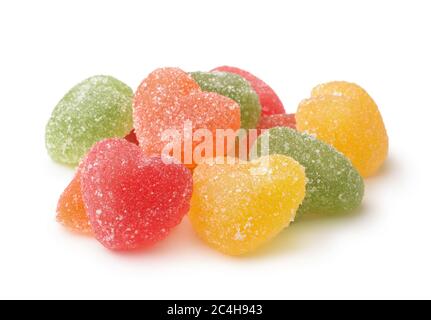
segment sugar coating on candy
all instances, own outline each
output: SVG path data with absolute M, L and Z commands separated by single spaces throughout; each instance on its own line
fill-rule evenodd
M 58 202 L 57 209 L 57 221 L 63 225 L 70 230 L 79 233 L 88 235 L 92 235 L 92 230 L 82 197 L 79 170 L 72 181 L 62 194 Z
M 292 129 L 296 129 L 296 121 L 295 114 L 276 114 L 274 115 L 273 115 L 261 117 L 260 121 L 257 127 L 258 130 L 269 129 L 276 127 L 288 127 Z
M 181 98 L 189 95 L 194 91 L 200 91 L 200 87 L 190 76 L 190 75 L 178 68 L 160 68 L 152 72 L 140 85 L 135 94 L 134 103 L 135 112 L 139 109 L 148 106 L 159 106 L 164 107 L 170 105 L 176 105 Z M 134 120 L 135 124 L 140 124 L 140 118 L 136 117 Z M 170 116 L 174 116 L 172 113 Z
M 149 246 L 165 238 L 173 228 L 179 224 L 189 209 L 192 190 L 192 176 L 189 170 L 181 164 L 165 164 L 160 157 L 146 158 L 139 147 L 122 139 L 108 139 L 95 144 L 81 164 L 81 188 L 87 212 L 96 237 L 105 247 L 114 250 L 130 250 Z
M 382 117 L 376 104 L 366 91 L 356 84 L 345 82 L 331 82 L 318 86 L 313 89 L 311 98 L 302 102 L 299 107 L 297 114 L 298 130 L 315 135 L 320 139 L 331 145 L 348 157 L 364 178 L 374 175 L 385 161 L 388 155 L 388 137 Z
M 298 214 L 328 215 L 346 213 L 360 206 L 364 193 L 364 184 L 363 180 L 358 172 L 347 158 L 331 146 L 318 140 L 314 137 L 291 129 L 278 127 L 269 130 L 259 137 L 251 153 L 252 159 L 259 155 L 276 154 L 281 154 L 292 157 L 305 167 L 306 173 L 308 179 L 307 190 L 307 194 Z
M 207 129 L 216 140 L 216 129 L 230 129 L 235 131 L 239 129 L 241 120 L 240 107 L 236 102 L 231 99 L 215 93 L 202 92 L 198 84 L 192 79 L 190 75 L 177 68 L 165 68 L 154 71 L 145 79 L 136 92 L 134 102 L 134 125 L 140 146 L 146 155 L 160 155 L 170 141 L 173 146 L 180 145 L 180 150 L 184 151 L 184 145 L 192 145 L 192 152 L 200 141 L 194 141 L 193 134 L 199 129 Z M 168 132 L 166 130 L 178 132 L 180 139 L 165 140 L 163 134 Z M 187 123 L 191 124 L 191 133 L 184 129 Z M 184 161 L 185 157 L 183 152 L 179 160 Z M 186 165 L 195 166 L 194 162 L 190 163 L 187 161 Z
M 240 255 L 250 253 L 268 242 L 275 237 L 293 221 L 297 210 L 304 198 L 305 194 L 306 179 L 304 169 L 299 163 L 288 157 L 281 155 L 274 155 L 247 163 L 241 162 L 234 165 L 224 162 L 213 161 L 199 165 L 194 172 L 194 190 L 189 218 L 197 235 L 212 248 L 229 255 Z
M 132 130 L 132 106 L 133 92 L 129 87 L 120 81 L 110 76 L 94 76 L 80 83 L 71 89 L 57 105 L 54 110 L 46 128 L 46 146 L 49 154 L 54 161 L 69 165 L 77 165 L 93 144 L 105 138 L 123 137 Z
M 237 102 L 241 108 L 241 127 L 245 129 L 252 129 L 256 127 L 260 118 L 261 110 L 261 106 L 257 94 L 246 80 L 240 76 L 235 74 L 222 72 L 193 72 L 192 75 L 193 79 L 198 83 L 203 91 L 214 92 L 230 98 Z
M 267 84 L 263 81 L 252 74 L 246 71 L 242 70 L 238 68 L 226 66 L 222 66 L 215 69 L 212 71 L 227 72 L 239 75 L 248 81 L 252 87 L 259 97 L 260 103 L 262 107 L 262 116 L 267 116 L 275 114 L 284 114 L 285 110 L 283 104 L 280 99 L 272 88 Z

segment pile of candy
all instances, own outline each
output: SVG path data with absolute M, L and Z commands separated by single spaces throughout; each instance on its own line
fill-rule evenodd
M 310 98 L 301 102 L 296 114 L 286 114 L 282 102 L 267 84 L 248 72 L 232 67 L 220 67 L 208 72 L 187 73 L 177 68 L 156 69 L 144 80 L 135 93 L 121 81 L 108 76 L 97 76 L 87 79 L 70 90 L 55 108 L 46 128 L 46 147 L 52 159 L 61 163 L 78 167 L 74 178 L 61 196 L 57 208 L 57 220 L 71 230 L 93 236 L 106 247 L 113 250 L 128 250 L 145 248 L 163 240 L 187 215 L 197 235 L 212 248 L 229 255 L 247 254 L 267 243 L 285 229 L 296 219 L 304 216 L 345 214 L 360 207 L 364 194 L 364 178 L 374 175 L 388 156 L 388 137 L 378 107 L 365 90 L 355 84 L 346 82 L 331 82 L 314 87 Z M 222 154 L 214 153 L 219 129 L 236 131 L 233 155 L 231 146 L 224 140 Z M 166 153 L 166 132 L 178 133 L 168 146 L 182 151 L 178 154 Z M 244 140 L 248 143 L 245 157 L 238 154 L 238 144 Z M 210 147 L 202 149 L 201 141 L 205 137 Z M 199 130 L 205 130 L 198 140 L 194 139 Z M 191 156 L 185 151 L 187 146 L 192 150 Z

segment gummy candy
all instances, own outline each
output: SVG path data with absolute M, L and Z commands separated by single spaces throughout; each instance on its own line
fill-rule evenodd
M 192 176 L 189 170 L 181 164 L 167 164 L 159 157 L 146 158 L 138 146 L 128 142 L 124 139 L 108 139 L 95 144 L 81 164 L 81 188 L 86 209 L 96 238 L 106 247 L 113 250 L 130 250 L 149 246 L 165 238 L 174 227 L 178 225 L 189 209 L 192 190 Z
M 89 235 L 93 233 L 91 227 L 82 197 L 80 179 L 80 175 L 79 170 L 72 181 L 62 194 L 59 200 L 57 207 L 57 221 L 72 231 Z
M 364 182 L 360 175 L 347 158 L 331 146 L 318 140 L 312 136 L 298 132 L 292 129 L 277 127 L 269 130 L 259 137 L 251 152 L 251 158 L 255 158 L 260 155 L 275 154 L 281 154 L 292 157 L 305 167 L 306 173 L 308 180 L 306 197 L 297 215 L 328 215 L 346 213 L 360 206 L 364 193 Z
M 58 104 L 54 110 L 46 128 L 46 146 L 49 154 L 54 161 L 69 165 L 77 165 L 94 143 L 105 138 L 123 137 L 132 130 L 132 106 L 133 92 L 129 87 L 120 81 L 110 76 L 94 76 L 80 83 L 71 89 Z
M 226 66 L 222 66 L 211 71 L 227 72 L 239 75 L 248 81 L 252 87 L 259 97 L 260 103 L 262 107 L 262 116 L 267 116 L 275 114 L 284 114 L 285 112 L 283 104 L 277 95 L 271 87 L 263 81 L 252 74 L 246 71 L 242 70 L 238 68 Z
M 185 72 L 178 68 L 160 68 L 152 72 L 141 84 L 135 93 L 134 104 L 135 109 L 145 107 L 146 105 L 153 106 L 159 105 L 163 107 L 177 104 L 179 99 L 182 97 L 190 95 L 194 91 L 200 91 L 199 85 Z M 140 121 L 139 117 L 136 118 L 135 121 Z
M 137 145 L 139 145 L 139 143 L 137 139 L 136 134 L 134 130 L 132 130 L 125 138 L 127 141 Z
M 222 72 L 215 72 L 211 73 L 207 72 L 193 72 L 192 75 L 193 79 L 198 83 L 203 91 L 214 92 L 230 98 L 237 102 L 241 108 L 241 128 L 248 129 L 256 128 L 257 125 L 260 118 L 261 110 L 261 106 L 259 100 L 259 98 L 248 82 L 240 76 L 235 74 Z
M 192 79 L 190 75 L 179 69 L 173 68 L 157 69 L 147 77 L 137 90 L 134 101 L 134 121 L 136 133 L 141 147 L 146 155 L 161 155 L 167 143 L 163 138 L 163 133 L 167 130 L 174 130 L 180 134 L 179 141 L 169 141 L 174 145 L 179 144 L 182 151 L 180 160 L 192 169 L 196 164 L 192 160 L 185 156 L 185 145 L 191 145 L 192 152 L 200 142 L 193 139 L 193 135 L 197 129 L 205 129 L 209 130 L 215 141 L 217 129 L 230 129 L 237 131 L 240 127 L 241 116 L 240 107 L 235 101 L 215 93 L 202 92 L 198 84 Z M 192 124 L 191 133 L 184 129 L 187 122 Z M 214 146 L 217 144 L 213 141 Z
M 195 231 L 201 239 L 216 250 L 229 255 L 240 255 L 249 253 L 257 249 L 275 237 L 294 219 L 297 210 L 305 195 L 306 178 L 304 168 L 291 158 L 281 155 L 266 156 L 248 163 L 240 162 L 234 165 L 224 159 L 224 164 L 220 164 L 217 160 L 199 165 L 194 172 L 194 190 L 189 218 Z
M 388 137 L 382 117 L 376 104 L 364 89 L 355 84 L 346 82 L 331 82 L 318 86 L 313 89 L 311 98 L 302 102 L 299 107 L 297 115 L 298 130 L 315 135 L 320 139 L 333 146 L 349 158 L 364 178 L 374 175 L 382 165 L 388 156 Z
M 258 130 L 269 129 L 276 127 L 288 127 L 294 129 L 296 129 L 296 121 L 295 114 L 276 114 L 274 115 L 266 116 L 261 118 L 259 123 L 257 127 Z

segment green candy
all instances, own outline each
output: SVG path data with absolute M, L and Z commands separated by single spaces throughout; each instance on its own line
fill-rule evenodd
M 94 76 L 73 87 L 56 106 L 46 127 L 46 146 L 49 154 L 54 161 L 69 165 L 77 165 L 81 159 L 95 143 L 106 138 L 123 137 L 131 131 L 133 126 L 132 109 L 133 91 L 124 83 L 110 76 Z
M 203 91 L 212 92 L 228 97 L 235 101 L 240 105 L 241 111 L 241 127 L 245 129 L 255 129 L 260 119 L 261 111 L 261 107 L 258 95 L 256 93 L 247 81 L 240 76 L 235 74 L 222 72 L 194 72 L 190 74 L 193 78 L 200 86 Z
M 346 157 L 331 146 L 318 140 L 312 136 L 298 132 L 288 128 L 274 128 L 269 130 L 258 138 L 251 152 L 251 157 L 256 159 L 259 155 L 272 154 L 280 154 L 289 156 L 296 160 L 305 167 L 306 173 L 308 179 L 306 196 L 302 205 L 298 212 L 298 216 L 311 214 L 320 215 L 332 215 L 346 213 L 358 208 L 361 204 L 364 194 L 364 183 L 362 178 L 358 172 Z

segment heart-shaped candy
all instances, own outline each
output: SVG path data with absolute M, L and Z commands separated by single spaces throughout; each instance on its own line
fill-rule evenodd
M 304 199 L 306 186 L 305 170 L 297 161 L 282 155 L 274 155 L 267 157 L 263 157 L 248 163 L 230 164 L 226 158 L 223 165 L 216 162 L 198 165 L 194 172 L 194 191 L 189 216 L 194 229 L 200 238 L 212 247 L 226 254 L 233 255 L 245 254 L 255 250 L 273 238 L 288 226 L 295 217 L 298 208 Z
M 234 131 L 240 130 L 241 120 L 240 107 L 235 101 L 215 93 L 202 92 L 198 84 L 184 71 L 174 68 L 157 69 L 145 79 L 136 92 L 134 100 L 134 125 L 140 145 L 146 156 L 164 154 L 165 147 L 170 144 L 172 150 L 181 150 L 181 154 L 169 153 L 188 166 L 192 168 L 197 164 L 193 156 L 194 150 L 202 142 L 201 135 L 199 140 L 193 138 L 198 129 L 206 129 L 207 136 L 211 136 L 213 145 L 216 146 L 216 129 L 230 129 Z
M 378 107 L 373 99 L 363 88 L 356 84 L 347 82 L 334 81 L 320 85 L 313 89 L 311 98 L 301 102 L 297 112 L 298 127 L 299 131 L 314 135 L 319 139 L 331 145 L 350 159 L 355 167 L 364 178 L 372 176 L 377 173 L 388 157 L 389 140 L 383 119 Z
M 179 224 L 189 209 L 192 190 L 192 177 L 190 171 L 181 164 L 167 164 L 159 157 L 146 158 L 139 147 L 122 139 L 109 139 L 97 143 L 88 154 L 81 165 L 81 189 L 88 216 L 96 238 L 107 248 L 115 250 L 127 250 L 139 248 L 151 245 L 165 238 L 173 227 Z

